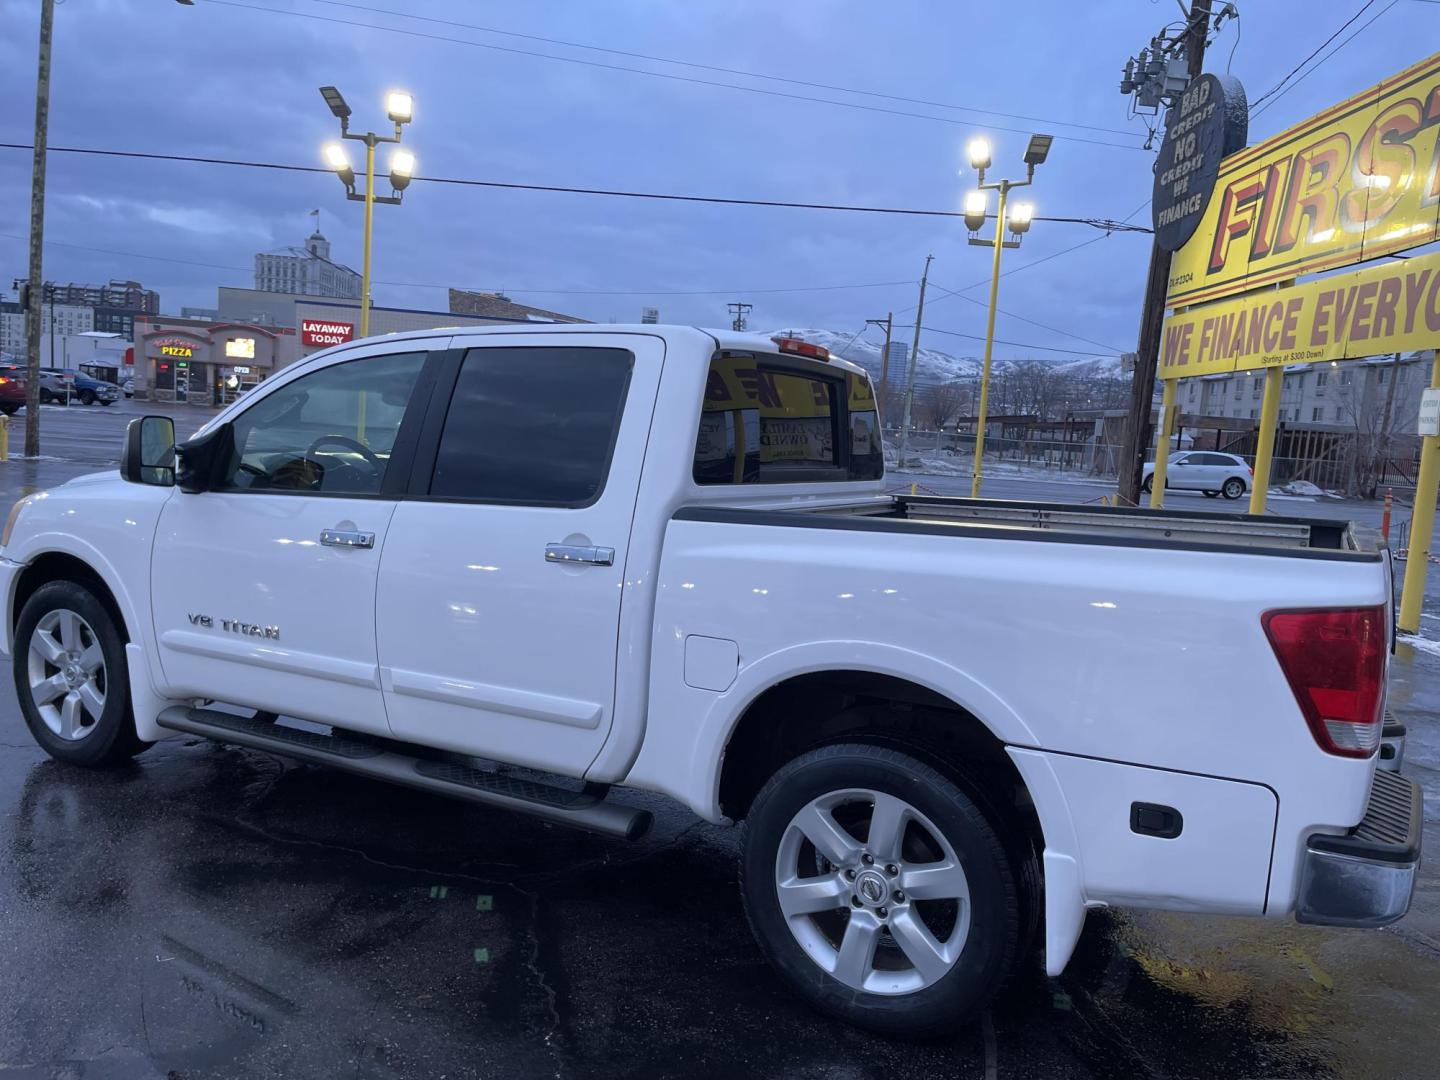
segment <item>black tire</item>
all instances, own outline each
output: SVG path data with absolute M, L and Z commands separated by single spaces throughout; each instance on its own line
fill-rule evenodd
M 12 660 L 15 687 L 23 715 L 34 739 L 50 756 L 65 763 L 94 768 L 108 768 L 120 765 L 150 746 L 136 735 L 130 697 L 124 640 L 109 610 L 86 588 L 73 582 L 55 581 L 42 586 L 26 601 L 17 624 Z M 52 731 L 41 714 L 31 690 L 29 673 L 30 643 L 37 625 L 49 614 L 59 611 L 74 612 L 87 624 L 102 654 L 104 706 L 90 731 L 77 740 L 69 740 Z
M 13 416 L 18 412 L 19 406 L 14 404 L 7 403 L 3 404 L 0 404 L 0 413 L 6 416 Z
M 93 390 L 85 389 L 78 392 L 77 397 L 81 404 L 88 407 L 94 404 L 96 397 Z
M 909 754 L 888 747 L 847 742 L 820 748 L 790 761 L 769 780 L 755 800 L 743 828 L 740 879 L 742 901 L 753 932 L 763 953 L 790 987 L 814 1007 L 846 1021 L 888 1035 L 916 1037 L 936 1036 L 977 1015 L 1006 981 L 1015 965 L 1021 937 L 1022 907 L 1014 867 L 994 826 L 967 792 L 936 769 Z M 895 994 L 874 993 L 841 981 L 812 959 L 791 930 L 780 904 L 776 876 L 781 844 L 796 814 L 817 798 L 856 787 L 885 793 L 906 801 L 938 829 L 964 871 L 969 893 L 969 928 L 949 970 L 921 989 Z M 900 949 L 886 927 L 879 941 L 899 957 Z M 824 918 L 844 919 L 845 928 L 852 917 L 835 910 L 821 913 Z
M 41 404 L 51 404 L 55 399 L 54 393 L 42 387 L 39 392 L 39 400 Z
M 1220 494 L 1218 491 L 1210 490 L 1206 490 L 1202 493 L 1208 498 L 1216 498 Z
M 1144 477 L 1141 486 L 1141 490 L 1146 493 L 1150 493 L 1153 489 L 1153 475 Z
M 1232 500 L 1241 498 L 1246 493 L 1246 486 L 1245 482 L 1237 477 L 1231 477 L 1226 480 L 1222 488 L 1222 492 L 1227 499 Z

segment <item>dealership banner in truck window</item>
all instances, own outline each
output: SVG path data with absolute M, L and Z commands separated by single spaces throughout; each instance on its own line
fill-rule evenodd
M 1194 305 L 1321 271 L 1350 265 L 1434 241 L 1440 221 L 1440 146 L 1440 57 L 1440 52 L 1391 78 L 1259 144 L 1226 156 L 1196 232 L 1172 257 L 1167 305 L 1172 308 Z

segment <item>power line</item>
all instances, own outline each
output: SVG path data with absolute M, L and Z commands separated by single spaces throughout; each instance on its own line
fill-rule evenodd
M 1092 351 L 1068 349 L 1031 343 L 1011 341 L 994 337 L 994 343 L 1016 347 L 1051 352 L 1097 358 L 1097 354 Z M 984 342 L 984 336 L 943 329 L 927 325 L 924 328 L 927 333 L 936 333 Z M 913 328 L 913 324 L 895 324 L 896 329 Z
M 1049 325 L 997 306 L 997 313 L 1058 334 L 1101 347 L 1118 355 L 1121 351 L 1111 345 L 1056 327 Z M 963 294 L 962 290 L 951 290 L 937 284 L 933 286 L 946 296 L 953 296 L 984 309 L 988 306 L 981 301 Z
M 508 287 L 498 291 L 518 295 L 657 296 L 703 296 L 739 293 L 762 295 L 886 288 L 914 284 L 909 281 L 884 282 L 803 287 L 684 290 L 653 289 L 649 290 L 529 289 Z M 250 274 L 254 267 L 231 266 L 157 255 L 47 240 L 45 247 L 61 247 L 122 257 L 160 261 L 202 268 Z M 376 279 L 375 284 L 397 287 L 445 289 L 455 286 L 450 283 L 392 281 Z M 24 242 L 26 238 L 22 235 L 0 232 L 0 238 Z
M 415 176 L 411 182 L 538 192 L 574 194 L 721 205 L 766 207 L 951 218 L 964 218 L 961 211 L 819 203 L 734 197 L 725 197 L 520 183 L 477 179 Z M 184 155 L 95 148 L 50 146 L 50 152 L 168 162 L 178 162 L 314 174 L 330 174 L 331 170 L 325 167 Z M 1151 232 L 1146 228 L 1094 218 L 1037 215 L 1033 220 L 1072 224 L 1081 224 L 1106 231 Z M 0 149 L 30 150 L 29 144 L 0 142 Z
M 898 102 L 1033 122 L 1133 137 L 1132 131 L 976 107 L 794 78 L 619 49 L 519 32 L 355 3 L 348 0 L 310 0 L 314 3 L 422 22 L 577 49 L 791 85 L 871 97 Z M 548 59 L 568 61 L 567 57 L 547 55 Z M 626 68 L 640 74 L 655 73 Z
M 1267 92 L 1259 96 L 1250 106 L 1250 110 L 1253 114 L 1260 104 L 1275 94 L 1298 72 L 1321 52 L 1374 4 L 1375 0 L 1365 0 L 1361 7 L 1320 45 L 1308 55 Z
M 1400 0 L 1391 0 L 1388 4 L 1358 28 L 1348 37 L 1333 49 L 1318 63 L 1307 70 L 1272 98 L 1257 108 L 1252 107 L 1251 114 L 1252 118 L 1258 115 L 1277 102 L 1322 66 L 1397 4 Z
M 235 0 L 207 0 L 212 4 L 245 10 L 299 18 L 508 53 L 608 70 L 621 71 L 674 81 L 877 113 L 918 119 L 958 126 L 974 126 L 973 122 L 879 106 L 821 98 L 795 93 L 744 86 L 718 81 L 636 68 L 573 57 L 566 57 L 403 28 L 382 26 L 371 23 L 306 12 L 267 7 Z M 1056 137 L 1072 142 L 1143 151 L 1143 146 L 1068 135 Z M 997 130 L 1029 135 L 1030 130 L 997 125 L 985 125 Z

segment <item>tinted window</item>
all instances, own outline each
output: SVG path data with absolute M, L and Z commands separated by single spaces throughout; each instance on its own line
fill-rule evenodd
M 633 354 L 626 350 L 578 347 L 472 349 L 465 357 L 448 410 L 430 486 L 432 496 L 535 505 L 585 505 L 597 499 L 604 487 L 633 364 Z
M 878 416 L 868 380 L 846 372 L 845 377 L 804 373 L 747 353 L 724 353 L 711 360 L 693 464 L 693 476 L 699 484 L 752 483 L 877 478 L 884 474 Z M 849 468 L 845 474 L 835 475 L 839 468 Z
M 380 494 L 394 443 L 426 354 L 412 353 L 364 358 L 327 367 L 296 379 L 255 402 L 233 421 L 235 453 L 223 486 L 243 490 L 300 491 L 321 494 Z
M 884 472 L 882 435 L 876 403 L 869 379 L 847 372 L 848 409 L 850 432 L 848 478 L 852 480 L 881 479 Z

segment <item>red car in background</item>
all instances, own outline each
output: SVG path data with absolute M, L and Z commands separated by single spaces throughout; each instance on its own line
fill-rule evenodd
M 27 383 L 24 369 L 17 365 L 6 363 L 0 363 L 0 412 L 9 417 L 25 405 Z

